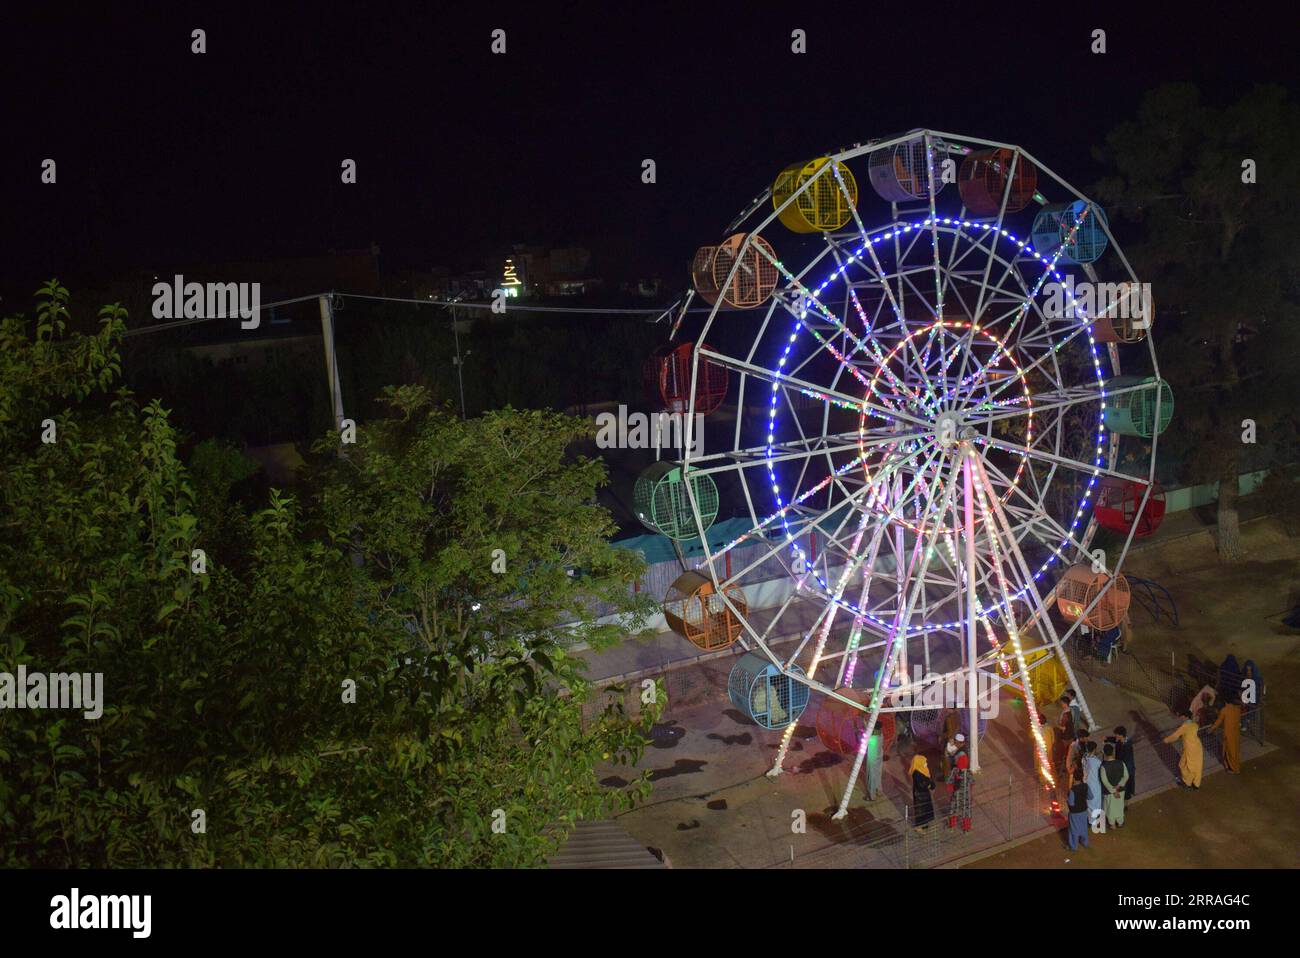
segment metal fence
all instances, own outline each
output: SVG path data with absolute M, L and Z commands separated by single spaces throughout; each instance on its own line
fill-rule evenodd
M 939 785 L 934 794 L 934 820 L 917 828 L 913 808 L 905 803 L 893 817 L 844 827 L 841 839 L 832 845 L 788 861 L 774 863 L 774 867 L 825 868 L 932 868 L 1002 846 L 1014 840 L 1037 834 L 1048 828 L 1064 828 L 1065 822 L 1052 806 L 1057 794 L 1044 788 L 1040 781 L 1011 776 L 999 782 L 981 775 L 972 788 L 972 828 L 963 832 L 960 821 L 951 822 L 952 803 L 945 786 Z
M 1118 651 L 1108 663 L 1097 659 L 1088 636 L 1077 636 L 1071 650 L 1071 663 L 1079 671 L 1096 681 L 1108 682 L 1165 704 L 1173 712 L 1187 708 L 1200 690 L 1208 685 L 1216 691 L 1216 703 L 1221 703 L 1229 688 L 1240 688 L 1241 675 L 1229 673 L 1216 666 L 1187 670 L 1177 668 L 1171 664 L 1146 663 L 1130 652 Z M 1266 688 L 1262 683 L 1256 689 L 1256 702 L 1243 704 L 1243 732 L 1264 744 Z M 1207 725 L 1217 716 L 1217 709 L 1202 718 L 1201 725 Z

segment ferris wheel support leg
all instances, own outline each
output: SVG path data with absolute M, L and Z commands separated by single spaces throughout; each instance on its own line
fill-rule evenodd
M 1029 724 L 1039 762 L 1039 769 L 1045 783 L 1054 784 L 1050 756 L 1047 751 L 1029 674 L 1030 670 L 1019 635 L 1020 631 L 1015 622 L 1012 600 L 1003 566 L 1002 551 L 1004 547 L 1008 556 L 1019 553 L 1014 533 L 1001 509 L 1001 504 L 989 481 L 982 462 L 967 443 L 965 454 L 966 460 L 979 480 L 980 488 L 988 490 L 989 496 L 978 495 L 994 556 L 994 569 L 1006 612 L 1008 643 L 1012 648 L 1019 671 L 1018 675 L 1028 711 Z M 1028 572 L 1021 556 L 1019 564 L 1023 571 Z
M 894 526 L 894 536 L 896 591 L 898 604 L 901 608 L 904 602 L 906 575 L 906 564 L 903 558 L 906 552 L 902 525 L 897 523 Z M 899 667 L 905 676 L 909 674 L 907 639 L 905 634 L 900 650 Z M 902 477 L 898 476 L 896 481 L 894 491 L 895 502 L 900 506 L 905 502 L 905 498 L 902 486 Z
M 1008 534 L 1006 538 L 1009 550 L 1015 559 L 1028 590 L 1033 597 L 1036 608 L 1044 610 L 1040 620 L 1040 628 L 1046 631 L 1047 637 L 1054 649 L 1054 653 L 1061 663 L 1063 668 L 1080 704 L 1084 716 L 1090 730 L 1096 726 L 1093 716 L 1078 683 L 1064 648 L 1047 611 L 1041 594 L 1015 539 L 1014 535 Z M 1000 524 L 1009 531 L 1010 527 L 1000 502 L 995 495 L 991 500 L 992 507 Z M 977 463 L 983 479 L 987 483 L 987 476 L 984 472 L 982 462 Z M 1023 679 L 1027 684 L 1030 678 L 1026 674 Z
M 941 523 L 935 520 L 931 525 L 925 549 L 919 553 L 921 566 L 905 608 L 901 610 L 892 630 L 891 643 L 886 652 L 873 694 L 868 718 L 840 804 L 831 820 L 841 820 L 846 817 L 857 778 L 860 773 L 884 698 L 884 691 L 890 687 L 895 669 L 907 641 L 907 630 L 919 599 Z M 945 487 L 942 502 L 948 502 L 952 495 L 958 470 L 954 468 Z M 939 460 L 940 468 L 950 459 L 945 452 Z
M 837 584 L 834 596 L 834 601 L 824 617 L 808 671 L 809 679 L 814 676 L 826 646 L 834 619 L 839 608 L 839 603 L 849 581 L 862 565 L 865 556 L 859 555 L 859 548 L 866 529 L 869 512 L 864 508 L 863 515 L 849 552 L 856 557 L 855 561 L 847 563 Z M 768 777 L 777 777 L 783 770 L 783 764 L 796 724 L 792 722 L 786 728 L 779 745 L 772 769 L 767 773 Z
M 835 615 L 838 610 L 838 603 L 831 606 L 823 620 L 817 642 L 808 672 L 808 677 L 813 678 L 826 644 Z M 785 727 L 772 767 L 766 774 L 769 778 L 775 778 L 783 772 L 783 765 L 796 724 L 793 720 Z M 836 595 L 836 601 L 840 598 L 843 590 L 841 586 Z M 849 574 L 846 568 L 845 577 Z
M 966 570 L 966 635 L 967 701 L 969 712 L 969 747 L 970 771 L 975 774 L 980 770 L 979 759 L 979 708 L 976 597 L 976 554 L 974 538 L 974 479 L 970 460 L 967 456 L 963 465 L 965 558 Z

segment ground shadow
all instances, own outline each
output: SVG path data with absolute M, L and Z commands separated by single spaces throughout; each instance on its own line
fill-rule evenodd
M 1164 743 L 1162 734 L 1155 724 L 1142 713 L 1135 710 L 1130 712 L 1130 716 L 1135 728 L 1143 733 L 1160 762 L 1175 776 L 1179 775 L 1178 767 L 1180 758 L 1176 746 Z M 1135 789 L 1136 795 L 1140 789 Z M 1139 743 L 1134 742 L 1136 748 Z
M 657 723 L 651 726 L 650 732 L 651 742 L 651 747 L 658 749 L 675 748 L 685 735 L 686 731 L 675 719 L 664 723 Z
M 652 781 L 658 781 L 683 775 L 699 773 L 709 763 L 705 761 L 682 759 L 678 759 L 671 767 L 651 770 L 648 777 Z
M 742 745 L 746 746 L 752 744 L 753 740 L 751 733 L 746 732 L 741 734 L 724 736 L 716 733 L 711 733 L 707 735 L 708 739 L 719 741 L 725 745 Z

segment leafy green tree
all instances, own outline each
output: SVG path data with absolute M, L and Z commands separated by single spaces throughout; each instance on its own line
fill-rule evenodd
M 658 706 L 633 724 L 617 711 L 603 713 L 584 733 L 580 706 L 590 692 L 568 647 L 576 640 L 601 649 L 639 628 L 650 603 L 629 598 L 628 585 L 639 574 L 641 559 L 607 544 L 613 520 L 595 501 L 596 488 L 606 478 L 602 462 L 591 460 L 565 461 L 565 447 L 589 434 L 590 423 L 546 411 L 499 410 L 468 421 L 433 407 L 424 387 L 406 386 L 385 391 L 394 418 L 367 423 L 323 476 L 322 510 L 334 539 L 351 543 L 359 600 L 375 631 L 389 638 L 437 719 L 423 754 L 449 789 L 438 798 L 435 860 L 444 864 L 518 864 L 539 860 L 559 839 L 556 823 L 600 814 L 646 793 L 644 778 L 626 792 L 611 792 L 595 784 L 594 766 L 601 761 L 636 757 Z M 492 810 L 504 810 L 509 838 L 488 841 Z M 592 614 L 598 606 L 626 610 L 623 622 L 597 625 Z
M 1295 362 L 1300 350 L 1297 296 L 1300 291 L 1300 264 L 1293 225 L 1300 210 L 1300 173 L 1294 159 L 1300 144 L 1300 111 L 1282 88 L 1261 86 L 1237 102 L 1222 108 L 1203 104 L 1195 86 L 1171 83 L 1145 96 L 1136 119 L 1121 124 L 1108 137 L 1100 156 L 1117 171 L 1097 188 L 1114 213 L 1141 223 L 1141 242 L 1126 245 L 1140 279 L 1152 283 L 1161 371 L 1175 392 L 1176 412 L 1170 429 L 1159 442 L 1184 464 L 1183 478 L 1195 483 L 1218 482 L 1217 539 L 1221 558 L 1229 562 L 1241 556 L 1238 522 L 1238 478 L 1247 464 L 1246 419 L 1255 423 L 1261 453 L 1252 464 L 1255 468 L 1293 458 L 1296 444 Z
M 252 515 L 230 515 L 230 490 L 247 470 L 219 447 L 198 447 L 187 471 L 165 409 L 110 392 L 117 369 L 122 310 L 107 307 L 96 336 L 67 333 L 67 291 L 53 282 L 41 291 L 35 330 L 20 316 L 0 321 L 0 671 L 104 673 L 103 717 L 42 709 L 0 710 L 0 865 L 176 866 L 537 865 L 562 841 L 568 823 L 633 801 L 648 788 L 644 778 L 622 792 L 603 788 L 594 780 L 597 763 L 636 761 L 657 708 L 633 718 L 612 707 L 584 721 L 590 692 L 564 642 L 569 632 L 600 646 L 619 630 L 593 623 L 596 602 L 638 613 L 625 588 L 638 563 L 604 542 L 610 519 L 593 504 L 600 467 L 563 458 L 578 422 L 508 411 L 465 423 L 429 410 L 417 391 L 394 394 L 401 416 L 361 427 L 361 440 L 320 471 L 320 497 L 303 503 L 277 492 Z M 506 549 L 508 574 L 491 572 L 490 541 Z
M 68 333 L 68 291 L 53 280 L 40 290 L 35 328 L 21 315 L 0 320 L 0 576 L 0 672 L 14 674 L 20 664 L 34 671 L 105 673 L 107 703 L 99 720 L 86 722 L 80 712 L 15 710 L 0 711 L 0 830 L 6 864 L 106 864 L 149 823 L 158 806 L 133 783 L 152 733 L 162 663 L 177 636 L 175 623 L 203 598 L 205 580 L 189 571 L 196 530 L 191 491 L 175 455 L 175 440 L 163 410 L 155 403 L 141 410 L 128 395 L 107 392 L 119 370 L 117 345 L 123 330 L 123 310 L 106 306 L 95 336 Z

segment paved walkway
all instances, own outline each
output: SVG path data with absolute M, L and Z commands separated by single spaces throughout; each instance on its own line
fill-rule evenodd
M 912 752 L 893 755 L 885 764 L 882 799 L 866 803 L 859 785 L 846 820 L 831 820 L 848 777 L 849 761 L 824 750 L 814 731 L 810 712 L 794 731 L 785 773 L 772 780 L 763 774 L 770 766 L 781 733 L 761 730 L 717 695 L 681 708 L 671 707 L 639 768 L 650 770 L 656 786 L 648 804 L 619 816 L 620 824 L 646 845 L 663 849 L 676 867 L 873 867 L 934 866 L 998 850 L 1064 827 L 1061 819 L 1052 819 L 1049 796 L 1033 783 L 1023 705 L 1005 696 L 1003 712 L 990 725 L 982 741 L 972 831 L 966 834 L 946 828 L 946 787 L 939 786 L 936 823 L 920 834 L 907 824 L 911 795 L 906 773 Z M 1080 680 L 1105 735 L 1117 724 L 1127 725 L 1136 742 L 1138 801 L 1173 787 L 1178 759 L 1176 749 L 1159 741 L 1178 724 L 1164 705 L 1099 681 Z M 1216 741 L 1206 740 L 1206 776 L 1222 769 Z M 1243 739 L 1243 761 L 1272 749 Z M 802 809 L 808 824 L 804 835 L 791 831 L 792 813 Z M 615 786 L 628 771 L 611 769 L 606 782 Z M 932 771 L 939 774 L 938 755 L 929 753 Z

